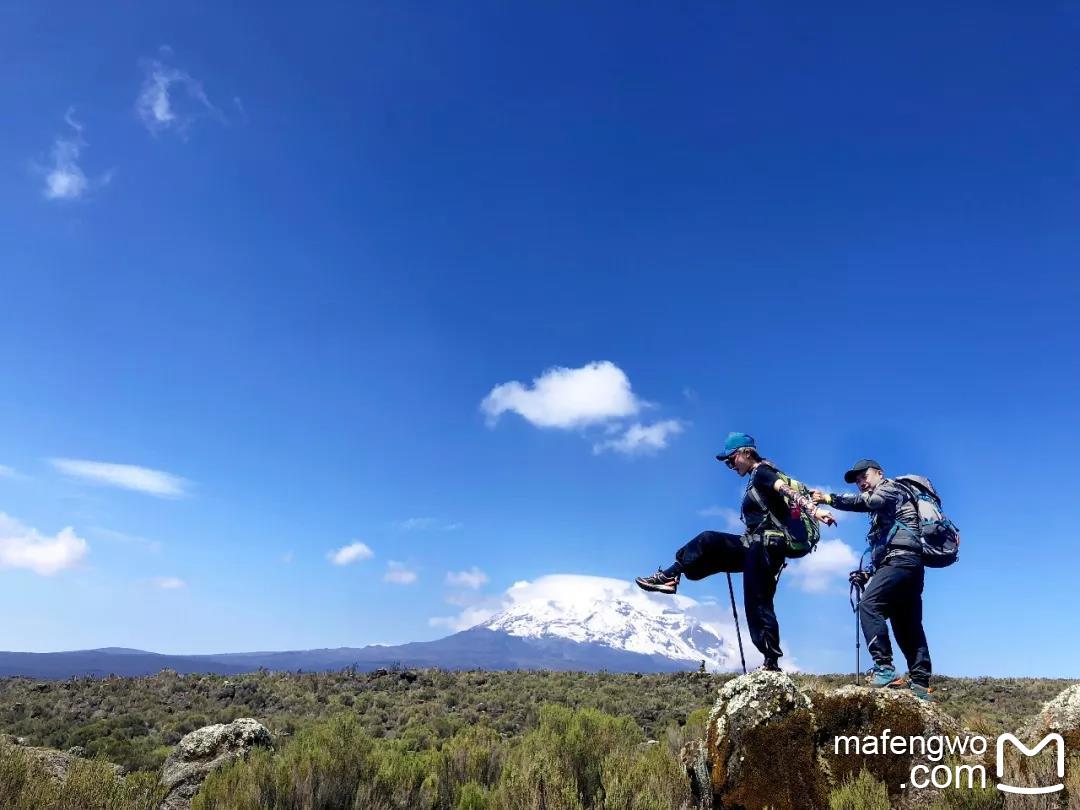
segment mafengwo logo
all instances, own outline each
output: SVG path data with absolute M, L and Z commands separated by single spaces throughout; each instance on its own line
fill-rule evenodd
M 941 735 L 896 736 L 887 728 L 878 735 L 838 735 L 834 740 L 834 752 L 838 755 L 872 756 L 889 755 L 897 756 L 917 755 L 929 761 L 916 763 L 911 767 L 908 781 L 899 787 L 903 789 L 982 789 L 988 786 L 987 766 L 971 762 L 982 757 L 988 750 L 988 739 L 982 735 L 955 736 Z M 1065 764 L 1065 741 L 1060 733 L 1050 733 L 1030 748 L 1011 733 L 1003 733 L 996 740 L 996 762 L 997 788 L 1004 793 L 1027 795 L 1049 794 L 1064 790 Z M 1006 744 L 1010 744 L 1026 757 L 1034 757 L 1052 743 L 1056 748 L 1054 773 L 1059 781 L 1049 785 L 1019 786 L 1006 782 Z M 947 762 L 947 756 L 959 759 Z
M 1031 748 L 1026 747 L 1016 736 L 1009 733 L 999 735 L 996 746 L 996 773 L 999 781 L 997 786 L 1000 791 L 1011 793 L 1029 795 L 1047 794 L 1063 790 L 1064 786 L 1065 762 L 1065 745 L 1061 734 L 1053 733 L 1045 736 L 1038 744 Z M 1044 748 L 1052 742 L 1057 746 L 1056 771 L 1058 779 L 1063 781 L 1053 785 L 1036 787 L 1022 787 L 1005 784 L 1000 781 L 1004 776 L 1004 756 L 1005 746 L 1007 742 L 1012 744 L 1025 756 L 1031 757 L 1036 755 Z

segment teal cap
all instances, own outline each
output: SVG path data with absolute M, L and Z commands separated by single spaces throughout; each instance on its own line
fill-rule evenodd
M 716 456 L 717 460 L 722 461 L 727 461 L 735 451 L 747 447 L 756 449 L 756 443 L 754 439 L 746 433 L 736 432 L 730 432 L 725 440 L 723 453 Z

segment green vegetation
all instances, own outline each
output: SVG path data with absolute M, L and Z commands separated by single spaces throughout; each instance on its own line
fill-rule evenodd
M 876 779 L 868 772 L 863 770 L 854 778 L 849 778 L 831 792 L 829 799 L 830 810 L 889 810 L 890 804 L 887 788 L 884 783 Z
M 61 749 L 83 745 L 89 759 L 74 761 L 62 786 L 46 774 L 41 763 L 18 747 L 0 743 L 0 808 L 140 810 L 154 806 L 156 772 L 183 734 L 207 724 L 253 716 L 269 728 L 277 742 L 275 751 L 259 751 L 210 777 L 196 800 L 195 808 L 427 808 L 443 810 L 663 810 L 680 807 L 688 798 L 688 782 L 677 756 L 687 740 L 701 739 L 717 689 L 730 677 L 691 673 L 656 675 L 421 670 L 306 674 L 261 672 L 244 676 L 179 675 L 167 671 L 150 678 L 73 679 L 56 683 L 17 678 L 0 681 L 0 732 L 26 738 L 27 745 Z M 941 679 L 937 684 L 943 707 L 969 727 L 987 733 L 1014 728 L 1071 682 L 1060 680 Z M 880 805 L 881 786 L 866 774 L 858 774 L 832 792 L 831 808 L 874 808 Z M 942 808 L 1001 808 L 997 790 L 983 796 L 967 792 L 942 797 Z M 796 676 L 802 683 L 828 687 L 850 682 L 846 676 Z M 130 773 L 122 778 L 105 762 L 119 763 Z
M 258 673 L 240 676 L 180 675 L 167 671 L 148 678 L 74 679 L 52 682 L 16 678 L 0 680 L 0 732 L 27 738 L 28 744 L 64 750 L 82 745 L 91 757 L 98 756 L 132 770 L 156 770 L 184 734 L 208 724 L 252 716 L 267 726 L 277 740 L 285 740 L 322 719 L 345 713 L 355 717 L 361 730 L 372 739 L 408 738 L 421 747 L 451 738 L 461 729 L 482 726 L 505 738 L 518 737 L 537 727 L 540 705 L 554 704 L 574 709 L 590 708 L 615 716 L 629 715 L 647 738 L 667 741 L 670 733 L 682 740 L 682 729 L 694 711 L 711 708 L 718 687 L 729 678 L 688 672 L 670 675 L 596 674 L 549 672 L 452 672 L 426 670 L 367 673 Z M 705 717 L 699 714 L 695 721 L 702 731 Z
M 0 806 L 8 810 L 156 810 L 162 797 L 158 788 L 156 774 L 143 772 L 120 778 L 109 763 L 74 758 L 62 781 L 48 775 L 45 763 L 25 750 L 0 740 Z

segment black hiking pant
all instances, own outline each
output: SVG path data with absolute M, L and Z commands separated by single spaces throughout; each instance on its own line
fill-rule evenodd
M 898 644 L 906 659 L 910 680 L 924 686 L 928 686 L 931 673 L 931 662 L 922 620 L 924 576 L 924 566 L 919 558 L 913 554 L 894 558 L 881 565 L 870 578 L 859 604 L 860 624 L 870 653 L 877 665 L 893 665 L 893 655 L 886 620 L 890 621 Z
M 675 558 L 681 565 L 683 574 L 690 580 L 699 580 L 720 572 L 743 574 L 744 610 L 752 642 L 766 660 L 775 661 L 782 656 L 779 640 L 779 628 L 774 606 L 777 578 L 784 563 L 783 549 L 775 546 L 769 548 L 761 535 L 752 535 L 748 546 L 744 545 L 742 536 L 724 532 L 706 531 L 696 536 L 676 552 Z

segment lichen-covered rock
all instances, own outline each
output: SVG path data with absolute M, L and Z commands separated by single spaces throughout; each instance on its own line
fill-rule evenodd
M 773 672 L 759 671 L 731 680 L 721 689 L 707 726 L 704 756 L 711 786 L 713 806 L 717 808 L 746 808 L 750 810 L 767 807 L 777 810 L 809 810 L 827 806 L 827 785 L 815 753 L 816 726 L 811 702 L 786 674 Z
M 1007 794 L 1003 798 L 1004 810 L 1062 810 L 1080 807 L 1080 683 L 1067 688 L 1049 701 L 1019 729 L 1016 735 L 1023 744 L 1033 747 L 1049 733 L 1059 733 L 1065 744 L 1067 755 L 1064 780 L 1065 790 L 1037 797 Z M 1003 783 L 1019 787 L 1042 787 L 1063 781 L 1056 768 L 1056 745 L 1049 745 L 1036 756 L 1025 756 L 1012 745 L 1006 745 L 1003 752 L 1004 770 Z M 993 764 L 987 762 L 988 771 Z
M 887 786 L 893 806 L 920 806 L 941 797 L 932 789 L 928 793 L 917 791 L 908 785 L 912 767 L 922 764 L 932 767 L 941 761 L 931 760 L 924 749 L 911 750 L 907 744 L 868 755 L 865 749 L 850 744 L 837 746 L 836 738 L 879 738 L 888 729 L 887 741 L 896 738 L 960 737 L 965 734 L 954 719 L 940 710 L 936 704 L 919 700 L 906 690 L 846 686 L 831 691 L 811 693 L 817 727 L 817 746 L 822 766 L 833 786 L 855 777 L 864 769 Z
M 1074 756 L 1080 754 L 1080 683 L 1067 688 L 1045 704 L 1034 720 L 1031 730 L 1040 736 L 1053 732 L 1061 734 L 1065 742 L 1067 751 Z
M 201 728 L 186 735 L 180 742 L 164 764 L 160 781 L 167 792 L 160 810 L 188 810 L 193 798 L 209 774 L 232 760 L 245 755 L 254 747 L 272 747 L 272 738 L 268 730 L 254 719 L 242 718 L 228 724 L 217 724 Z

